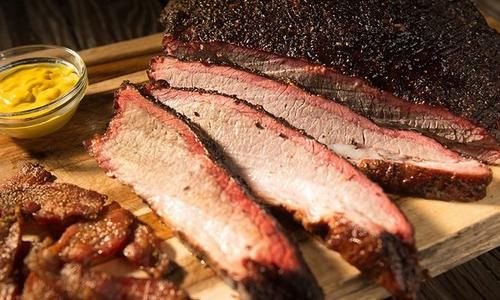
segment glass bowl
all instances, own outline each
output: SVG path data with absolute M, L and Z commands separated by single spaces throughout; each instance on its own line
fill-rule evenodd
M 43 63 L 61 63 L 73 68 L 79 79 L 75 85 L 70 91 L 51 102 L 43 106 L 37 108 L 11 113 L 4 113 L 0 112 L 0 133 L 8 135 L 12 137 L 21 139 L 41 137 L 57 131 L 61 128 L 71 119 L 84 95 L 88 85 L 87 70 L 83 61 L 79 55 L 74 51 L 65 47 L 46 45 L 31 45 L 13 48 L 0 52 L 0 72 L 18 66 L 26 64 Z

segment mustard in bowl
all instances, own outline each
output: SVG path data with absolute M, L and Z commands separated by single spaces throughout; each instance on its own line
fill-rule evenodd
M 0 52 L 0 132 L 16 138 L 35 138 L 50 134 L 61 128 L 71 119 L 84 95 L 88 84 L 87 71 L 84 62 L 77 53 L 72 50 L 63 47 L 42 45 L 34 45 L 15 48 Z

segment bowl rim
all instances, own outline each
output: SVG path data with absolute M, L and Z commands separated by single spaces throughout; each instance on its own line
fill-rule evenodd
M 81 56 L 75 51 L 69 48 L 63 46 L 40 44 L 35 44 L 33 45 L 28 45 L 11 48 L 1 51 L 0 52 L 0 62 L 13 56 L 13 54 L 19 51 L 31 49 L 42 50 L 47 50 L 52 49 L 63 50 L 71 56 L 75 58 L 78 63 L 81 67 L 81 72 L 79 72 L 79 78 L 76 84 L 65 94 L 54 101 L 39 107 L 23 111 L 8 113 L 0 113 L 0 119 L 22 122 L 23 121 L 31 121 L 45 116 L 50 114 L 74 100 L 79 92 L 87 87 L 87 68 Z M 46 113 L 36 115 L 31 117 L 21 118 L 16 118 L 44 111 L 46 111 Z M 27 58 L 23 59 L 15 60 L 10 64 L 15 64 L 21 62 Z M 60 59 L 77 68 L 80 67 L 64 59 Z

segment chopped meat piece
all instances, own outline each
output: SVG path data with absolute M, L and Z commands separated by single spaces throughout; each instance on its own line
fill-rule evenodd
M 0 300 L 17 300 L 19 295 L 19 289 L 17 285 L 13 283 L 6 283 L 0 282 Z
M 167 272 L 170 262 L 167 251 L 165 242 L 157 237 L 149 226 L 139 224 L 135 229 L 132 237 L 132 241 L 127 245 L 123 251 L 124 256 L 135 265 L 141 267 L 150 274 L 156 278 L 160 277 Z
M 66 264 L 61 271 L 58 286 L 63 287 L 66 294 L 72 299 L 111 299 L 138 300 L 146 299 L 157 300 L 163 299 L 168 300 L 178 300 L 189 299 L 186 293 L 178 288 L 171 282 L 166 280 L 146 279 L 141 279 L 126 277 L 114 277 L 106 273 L 89 270 L 84 269 L 81 265 L 75 264 Z
M 26 259 L 26 263 L 32 272 L 27 283 L 27 289 L 24 293 L 25 299 L 37 299 L 29 297 L 39 291 L 45 291 L 50 290 L 49 293 L 61 299 L 104 300 L 113 300 L 117 299 L 122 300 L 159 299 L 176 300 L 189 299 L 186 293 L 178 288 L 172 283 L 166 280 L 148 279 L 140 279 L 125 277 L 116 277 L 104 272 L 89 269 L 80 264 L 74 263 L 63 264 L 60 260 L 57 254 L 46 247 L 51 244 L 51 240 L 48 239 L 35 247 Z
M 8 216 L 0 219 L 0 283 L 9 282 L 12 278 L 14 270 L 16 258 L 21 245 L 21 218 L 17 216 Z
M 31 272 L 26 281 L 22 296 L 22 300 L 56 300 L 60 299 L 105 300 L 140 300 L 144 299 L 153 300 L 178 300 L 189 299 L 188 295 L 183 291 L 177 288 L 173 283 L 166 280 L 146 279 L 141 279 L 126 277 L 115 277 L 103 272 L 89 270 L 78 264 L 67 264 L 62 269 L 58 277 L 56 283 L 43 279 L 34 272 Z
M 41 278 L 34 272 L 30 272 L 25 282 L 23 290 L 21 300 L 64 300 L 65 298 L 64 293 L 59 291 Z
M 48 172 L 44 170 L 40 166 L 29 164 L 24 166 L 18 175 L 0 187 L 0 217 L 12 215 L 17 207 L 20 207 L 22 213 L 32 215 L 37 222 L 44 223 L 63 223 L 78 217 L 89 218 L 95 218 L 101 210 L 106 199 L 105 196 L 93 191 L 87 190 L 71 184 L 51 182 L 56 178 Z
M 0 185 L 0 190 L 11 188 L 17 188 L 22 186 L 29 187 L 34 185 L 43 184 L 54 181 L 57 178 L 52 174 L 39 165 L 31 163 L 25 163 L 22 167 L 18 173 L 4 183 Z
M 51 251 L 58 254 L 60 259 L 65 262 L 72 262 L 88 264 L 98 263 L 110 258 L 121 251 L 128 241 L 132 225 L 134 222 L 134 216 L 128 211 L 122 208 L 107 207 L 107 211 L 102 216 L 95 220 L 91 220 L 74 224 L 68 227 L 59 240 L 53 245 L 48 248 Z
M 55 177 L 39 165 L 28 163 L 23 166 L 17 175 L 0 185 L 0 295 L 0 299 L 14 299 L 19 291 L 19 285 L 20 269 L 16 269 L 17 262 L 22 259 L 22 243 L 21 236 L 22 214 L 31 214 L 35 220 L 45 223 L 64 223 L 75 217 L 95 217 L 101 209 L 105 199 L 103 195 L 77 187 L 73 185 L 54 183 Z
M 84 189 L 71 184 L 59 183 L 51 183 L 35 186 L 25 189 L 1 192 L 2 202 L 0 205 L 3 207 L 11 205 L 20 205 L 22 212 L 26 214 L 31 214 L 37 222 L 46 223 L 61 223 L 76 217 L 95 218 L 101 210 L 106 198 L 106 197 L 96 192 Z
M 20 274 L 17 268 L 19 257 L 22 247 L 21 233 L 22 219 L 19 210 L 12 216 L 8 216 L 0 218 L 0 300 L 16 300 L 19 292 L 19 285 L 18 278 Z

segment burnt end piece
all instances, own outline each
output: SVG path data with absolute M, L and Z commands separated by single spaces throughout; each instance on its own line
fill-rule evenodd
M 43 300 L 74 299 L 91 299 L 95 300 L 116 299 L 138 300 L 145 299 L 186 300 L 190 299 L 186 292 L 176 287 L 173 283 L 166 280 L 146 279 L 142 279 L 127 277 L 115 277 L 103 272 L 89 270 L 78 264 L 71 263 L 63 266 L 59 273 L 49 275 L 45 272 L 40 275 L 36 272 L 31 272 L 28 277 L 22 295 L 22 299 L 31 300 L 39 299 Z
M 0 261 L 0 299 L 17 299 L 21 290 L 22 277 L 20 264 L 24 255 L 21 238 L 22 234 L 23 215 L 30 215 L 36 220 L 43 223 L 51 223 L 64 224 L 77 217 L 84 217 L 91 218 L 97 215 L 105 201 L 105 197 L 95 192 L 82 189 L 73 185 L 54 183 L 55 177 L 38 164 L 26 163 L 18 173 L 0 186 L 0 250 L 1 254 Z
M 0 219 L 0 282 L 3 283 L 10 281 L 14 272 L 16 257 L 21 245 L 21 218 L 16 216 L 6 217 Z
M 92 264 L 99 263 L 111 258 L 121 251 L 126 244 L 132 231 L 132 226 L 135 220 L 134 216 L 128 211 L 119 207 L 117 208 L 108 206 L 105 213 L 95 220 L 91 220 L 74 224 L 68 227 L 57 242 L 47 249 L 57 254 L 62 261 L 86 264 Z
M 117 277 L 104 272 L 93 270 L 79 263 L 66 263 L 62 261 L 60 255 L 51 248 L 52 241 L 49 237 L 42 242 L 35 245 L 24 261 L 31 273 L 26 282 L 23 292 L 23 299 L 39 299 L 33 297 L 38 294 L 45 299 L 94 299 L 98 300 L 113 299 L 127 299 L 131 300 L 148 299 L 163 299 L 180 300 L 189 299 L 188 295 L 182 290 L 177 288 L 171 281 L 160 279 L 141 279 L 125 277 Z M 111 213 L 120 209 L 112 207 Z
M 28 163 L 24 166 L 18 174 L 4 184 L 0 186 L 0 216 L 9 216 L 15 213 L 16 208 L 20 208 L 22 214 L 30 215 L 38 222 L 52 224 L 68 223 L 77 218 L 95 218 L 101 210 L 107 197 L 94 191 L 87 190 L 71 184 L 59 183 L 54 183 L 55 177 L 38 165 Z
M 24 164 L 16 175 L 9 179 L 4 183 L 0 185 L 0 190 L 24 186 L 24 187 L 28 187 L 39 184 L 43 184 L 53 182 L 56 178 L 55 176 L 46 170 L 41 166 L 37 164 L 31 163 Z
M 110 299 L 110 294 L 115 299 L 127 299 L 131 300 L 150 299 L 183 300 L 189 299 L 188 295 L 183 291 L 179 289 L 171 282 L 166 280 L 146 279 L 141 279 L 126 277 L 115 277 L 103 272 L 99 272 L 86 269 L 77 264 L 66 264 L 60 272 L 60 277 L 58 285 L 70 298 L 91 299 Z
M 167 272 L 169 268 L 170 262 L 168 255 L 166 243 L 155 235 L 150 227 L 143 224 L 138 224 L 134 230 L 130 242 L 123 250 L 123 255 L 132 263 L 137 266 L 142 268 L 151 275 L 156 278 L 158 278 Z
M 34 272 L 30 272 L 25 282 L 22 294 L 22 300 L 62 300 L 67 299 L 63 293 L 59 291 L 49 283 L 45 281 L 41 278 Z
M 17 269 L 22 248 L 21 231 L 22 223 L 22 219 L 18 211 L 16 215 L 0 218 L 0 299 L 4 300 L 17 299 L 17 297 L 20 292 L 20 288 L 18 278 L 21 275 Z
M 19 288 L 16 284 L 12 283 L 6 283 L 0 282 L 0 299 L 5 300 L 17 300 L 19 295 Z
M 490 170 L 489 176 L 470 174 L 451 174 L 445 170 L 420 168 L 411 164 L 399 163 L 392 163 L 387 161 L 366 159 L 356 164 L 359 169 L 371 179 L 380 184 L 387 192 L 398 194 L 411 195 L 425 198 L 458 201 L 463 202 L 476 201 L 486 197 L 486 189 L 492 180 L 492 174 Z
M 37 222 L 50 224 L 70 222 L 76 218 L 86 218 L 91 219 L 96 217 L 101 210 L 107 197 L 94 191 L 87 190 L 71 184 L 59 183 L 50 183 L 21 190 L 17 190 L 6 196 L 20 204 L 23 213 L 32 215 Z

